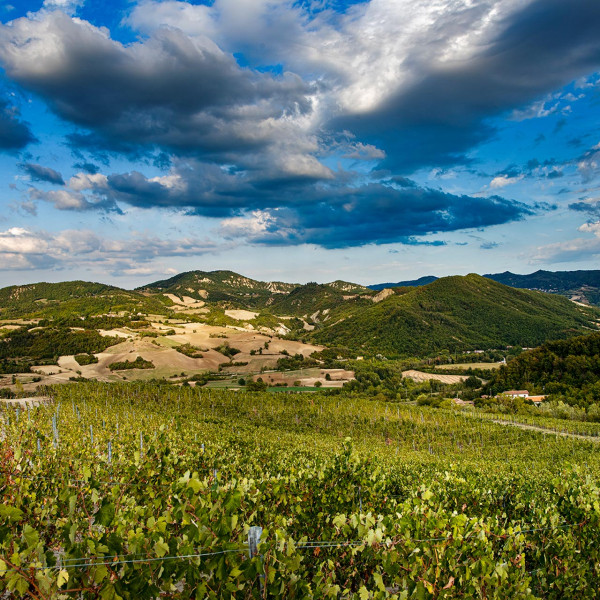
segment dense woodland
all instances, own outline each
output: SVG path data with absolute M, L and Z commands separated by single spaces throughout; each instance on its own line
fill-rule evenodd
M 600 403 L 600 332 L 585 336 L 580 336 L 569 339 L 549 342 L 535 349 L 525 352 L 498 370 L 494 375 L 486 389 L 489 393 L 494 394 L 510 389 L 526 389 L 531 393 L 547 394 L 549 400 L 554 400 L 581 407 L 587 407 L 594 403 Z
M 393 296 L 371 306 L 361 305 L 360 310 L 352 310 L 352 303 L 347 303 L 338 309 L 332 309 L 328 320 L 308 336 L 320 343 L 345 346 L 388 356 L 424 356 L 445 350 L 449 352 L 515 346 L 534 347 L 550 339 L 565 338 L 590 325 L 597 311 L 593 309 L 584 309 L 561 297 L 528 290 L 516 290 L 476 275 L 463 277 L 448 277 L 419 288 L 397 288 Z
M 118 337 L 102 336 L 96 330 L 72 331 L 68 328 L 50 327 L 42 329 L 35 329 L 25 328 L 11 332 L 10 336 L 0 340 L 0 359 L 28 358 L 32 360 L 43 359 L 54 359 L 60 356 L 88 353 L 98 353 L 121 341 Z

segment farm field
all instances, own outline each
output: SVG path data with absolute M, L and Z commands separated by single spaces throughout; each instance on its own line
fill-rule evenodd
M 600 467 L 600 443 L 500 425 L 478 414 L 379 401 L 347 393 L 273 394 L 136 383 L 76 383 L 46 389 L 49 401 L 32 408 L 3 404 L 0 434 L 0 594 L 12 598 L 378 598 L 594 598 L 600 581 L 599 562 L 600 491 L 596 483 Z M 252 527 L 263 528 L 256 553 L 248 543 Z
M 442 370 L 475 369 L 490 370 L 494 370 L 499 368 L 504 363 L 500 362 L 493 363 L 487 362 L 482 362 L 478 363 L 461 363 L 440 365 L 436 365 L 436 369 Z
M 450 384 L 459 383 L 465 380 L 468 376 L 459 375 L 455 375 L 433 374 L 415 370 L 413 369 L 402 372 L 402 377 L 409 378 L 416 382 L 421 382 L 433 380 L 439 381 L 445 384 Z
M 82 365 L 78 364 L 73 355 L 57 356 L 57 364 L 32 366 L 32 374 L 18 374 L 18 378 L 24 389 L 32 393 L 40 385 L 66 384 L 73 377 L 109 382 L 122 380 L 143 381 L 154 379 L 170 379 L 183 376 L 189 377 L 209 372 L 217 372 L 220 368 L 244 375 L 259 373 L 265 369 L 273 369 L 281 357 L 299 354 L 308 357 L 312 352 L 321 351 L 323 347 L 298 341 L 284 339 L 258 332 L 242 330 L 231 327 L 220 327 L 197 323 L 182 323 L 176 320 L 167 322 L 159 317 L 148 317 L 150 325 L 148 329 L 140 330 L 126 327 L 109 330 L 98 330 L 101 336 L 118 338 L 116 343 L 94 354 L 98 362 Z M 133 361 L 139 356 L 152 363 L 155 367 L 149 369 L 111 370 L 110 365 L 116 362 Z M 185 355 L 176 349 L 189 345 L 198 351 L 198 358 Z M 14 387 L 13 377 L 0 375 L 0 387 Z M 325 387 L 341 387 L 342 381 L 338 379 L 334 381 L 321 381 Z M 234 348 L 236 353 L 232 358 L 222 353 L 228 347 Z M 348 375 L 344 381 L 351 379 L 353 375 Z

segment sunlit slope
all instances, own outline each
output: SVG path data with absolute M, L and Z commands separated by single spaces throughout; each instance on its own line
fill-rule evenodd
M 173 294 L 180 298 L 186 297 L 209 302 L 229 302 L 240 306 L 254 308 L 268 305 L 277 297 L 293 290 L 297 284 L 293 284 L 278 282 L 261 282 L 241 275 L 231 271 L 219 270 L 210 272 L 200 271 L 192 271 L 179 274 L 171 278 L 151 283 L 138 289 L 141 291 L 154 293 Z
M 165 303 L 156 298 L 150 298 L 138 293 L 103 284 L 80 281 L 58 283 L 39 283 L 9 287 L 0 289 L 0 319 L 28 317 L 60 318 L 65 317 L 123 313 L 165 313 Z
M 509 345 L 536 346 L 550 339 L 563 338 L 592 327 L 599 314 L 597 310 L 579 306 L 562 297 L 529 290 L 514 289 L 477 275 L 472 274 L 464 277 L 458 276 L 439 279 L 425 286 L 412 289 L 402 288 L 379 303 L 349 302 L 333 309 L 327 322 L 310 334 L 319 343 L 340 345 L 392 355 L 420 355 L 445 349 L 452 350 L 482 349 Z

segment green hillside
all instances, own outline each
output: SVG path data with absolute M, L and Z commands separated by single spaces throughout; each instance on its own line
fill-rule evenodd
M 597 310 L 578 306 L 565 298 L 528 290 L 514 289 L 476 275 L 472 274 L 464 277 L 458 276 L 443 278 L 421 287 L 399 289 L 391 296 L 376 304 L 363 300 L 346 302 L 332 309 L 327 323 L 308 335 L 321 344 L 345 346 L 369 352 L 379 352 L 389 356 L 422 355 L 446 349 L 453 351 L 494 348 L 507 345 L 536 346 L 550 339 L 564 338 L 591 327 L 600 314 Z
M 320 317 L 314 313 L 327 311 L 326 315 L 320 315 L 321 318 L 327 317 L 329 312 L 336 308 L 349 303 L 347 299 L 349 295 L 356 296 L 346 291 L 342 291 L 331 284 L 319 284 L 313 282 L 297 287 L 288 294 L 275 299 L 270 308 L 274 313 L 285 315 L 289 315 L 309 317 L 314 314 L 318 321 Z M 371 300 L 365 300 L 366 304 L 371 304 Z M 356 305 L 353 301 L 352 306 Z
M 137 290 L 152 293 L 174 294 L 179 297 L 186 296 L 199 300 L 210 302 L 226 302 L 238 306 L 253 308 L 266 306 L 279 296 L 290 292 L 298 285 L 279 282 L 262 282 L 251 279 L 230 271 L 220 270 L 211 272 L 197 271 L 184 272 L 168 279 L 154 282 Z
M 495 372 L 488 385 L 487 393 L 494 394 L 511 389 L 526 389 L 531 393 L 547 394 L 552 399 L 559 399 L 571 404 L 587 407 L 593 403 L 600 402 L 600 332 L 587 335 L 574 337 L 570 339 L 549 342 L 535 349 L 523 353 Z
M 103 284 L 80 281 L 58 283 L 40 283 L 9 287 L 0 289 L 0 319 L 22 318 L 26 317 L 39 318 L 63 318 L 75 316 L 90 316 L 111 313 L 166 313 L 165 303 L 155 298 L 150 298 L 138 293 Z
M 527 275 L 514 274 L 508 271 L 497 274 L 490 274 L 484 276 L 499 282 L 514 287 L 532 289 L 565 295 L 574 299 L 596 305 L 600 305 L 600 270 L 559 271 L 555 272 L 540 270 Z

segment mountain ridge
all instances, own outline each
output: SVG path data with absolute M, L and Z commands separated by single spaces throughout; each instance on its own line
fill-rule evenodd
M 549 293 L 564 295 L 575 301 L 596 305 L 600 305 L 600 270 L 551 271 L 539 270 L 529 274 L 516 274 L 509 271 L 492 274 L 483 274 L 484 277 L 514 288 L 537 290 Z M 440 278 L 430 275 L 414 280 L 401 281 L 394 283 L 380 283 L 367 286 L 371 290 L 381 290 L 386 288 L 407 287 L 415 287 L 429 284 Z
M 516 346 L 534 346 L 550 339 L 560 339 L 588 330 L 596 330 L 600 321 L 600 312 L 596 309 L 579 305 L 560 295 L 514 288 L 476 274 L 441 278 L 422 286 L 395 287 L 384 293 L 346 282 L 295 284 L 257 281 L 230 271 L 190 271 L 128 291 L 117 287 L 79 281 L 60 284 L 41 283 L 0 289 L 0 319 L 21 317 L 58 319 L 67 317 L 115 314 L 158 314 L 200 323 L 278 332 L 291 338 L 331 346 L 347 348 L 359 354 L 384 354 L 391 357 L 429 354 L 444 350 L 461 351 Z

